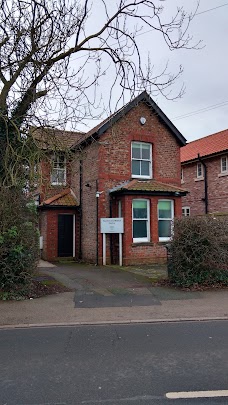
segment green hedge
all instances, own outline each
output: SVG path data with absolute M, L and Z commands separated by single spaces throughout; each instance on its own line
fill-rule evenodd
M 31 203 L 29 204 L 27 199 L 22 195 L 21 191 L 14 188 L 7 189 L 2 187 L 0 190 L 1 197 L 0 208 L 0 290 L 5 291 L 12 291 L 20 286 L 26 286 L 30 281 L 33 273 L 36 268 L 39 255 L 38 238 L 36 207 Z
M 224 285 L 228 285 L 228 217 L 214 217 L 207 216 L 203 217 L 189 217 L 179 218 L 174 221 L 174 232 L 169 251 L 169 280 L 179 286 L 189 287 L 195 284 L 206 285 L 220 284 Z

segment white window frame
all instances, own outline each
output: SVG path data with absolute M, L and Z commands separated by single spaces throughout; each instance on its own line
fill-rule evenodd
M 146 199 L 133 199 L 132 202 L 132 235 L 133 243 L 138 243 L 149 242 L 150 240 L 150 200 Z M 143 238 L 134 238 L 133 235 L 133 222 L 138 220 L 140 221 L 144 220 L 147 221 L 147 237 Z M 147 218 L 134 218 L 133 207 L 134 200 L 135 201 L 142 201 L 147 203 Z
M 228 173 L 228 157 L 226 156 L 222 156 L 221 159 L 221 171 L 222 175 L 224 173 Z M 226 167 L 224 171 L 223 168 L 223 162 L 225 158 L 225 163 Z
M 133 141 L 131 144 L 131 177 L 134 178 L 138 178 L 151 179 L 152 177 L 152 145 L 153 144 L 144 142 L 138 141 Z M 132 154 L 133 148 L 133 144 L 148 145 L 149 145 L 150 149 L 150 159 L 139 159 L 133 158 Z M 149 162 L 149 175 L 134 175 L 132 172 L 132 161 L 134 160 L 141 161 L 145 161 Z
M 191 216 L 190 215 L 190 207 L 189 206 L 186 206 L 182 207 L 182 216 L 187 217 Z
M 203 166 L 201 162 L 198 162 L 197 164 L 196 171 L 196 175 L 197 179 L 202 179 L 204 177 Z M 201 174 L 199 174 L 199 166 L 201 169 Z
M 54 185 L 65 185 L 66 183 L 66 158 L 64 155 L 64 166 L 63 168 L 59 166 L 59 157 L 60 157 L 57 153 L 55 156 L 54 154 L 52 158 L 51 169 L 51 184 Z M 54 176 L 53 175 L 54 170 L 55 171 L 58 173 L 59 172 L 64 172 L 63 181 L 59 181 L 58 178 L 58 174 L 57 177 L 57 181 L 53 180 Z
M 174 219 L 174 201 L 170 199 L 162 199 L 158 200 L 157 210 L 158 224 L 160 220 L 161 221 L 171 221 L 171 236 L 169 237 L 160 237 L 158 234 L 159 238 L 159 242 L 161 242 L 170 241 L 172 236 L 173 231 L 173 227 L 172 222 Z M 167 201 L 171 202 L 171 218 L 159 218 L 159 202 L 165 202 Z M 158 228 L 158 233 L 159 231 L 159 226 Z
M 181 183 L 184 183 L 184 170 L 185 169 L 181 168 Z

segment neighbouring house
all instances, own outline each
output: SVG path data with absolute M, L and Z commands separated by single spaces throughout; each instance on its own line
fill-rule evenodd
M 181 179 L 182 186 L 189 192 L 182 200 L 182 213 L 186 216 L 192 215 L 213 214 L 228 214 L 228 130 L 224 130 L 189 143 L 181 149 L 181 164 L 182 168 Z
M 180 148 L 187 142 L 182 135 L 145 91 L 110 117 L 85 134 L 56 132 L 61 145 L 61 136 L 68 139 L 68 146 L 71 156 L 70 164 L 61 147 L 52 154 L 52 163 L 44 163 L 41 171 L 45 174 L 40 191 L 40 232 L 43 239 L 42 255 L 44 259 L 55 260 L 61 257 L 73 257 L 89 262 L 101 264 L 103 256 L 106 252 L 107 263 L 118 263 L 119 241 L 117 234 L 108 234 L 105 252 L 102 249 L 102 237 L 100 226 L 100 218 L 123 218 L 124 228 L 122 243 L 124 265 L 165 262 L 167 256 L 166 245 L 171 236 L 172 221 L 175 216 L 181 216 L 182 210 L 181 197 L 187 194 L 181 186 Z

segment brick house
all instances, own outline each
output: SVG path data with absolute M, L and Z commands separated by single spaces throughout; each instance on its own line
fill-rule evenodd
M 193 215 L 200 215 L 210 213 L 228 213 L 228 129 L 220 132 L 216 133 L 194 141 L 181 148 L 182 186 L 190 192 L 182 199 L 182 212 L 184 216 Z
M 186 140 L 145 91 L 110 117 L 85 134 L 75 134 L 70 149 L 74 157 L 68 170 L 64 156 L 55 155 L 51 173 L 46 177 L 52 180 L 51 194 L 43 193 L 40 202 L 40 231 L 43 238 L 43 259 L 54 260 L 61 256 L 70 256 L 89 262 L 102 264 L 102 235 L 100 231 L 100 219 L 122 217 L 124 222 L 123 245 L 123 265 L 164 262 L 166 258 L 166 244 L 171 235 L 171 226 L 174 216 L 181 215 L 181 199 L 186 193 L 181 184 L 180 147 L 185 145 Z M 118 235 L 110 233 L 107 237 L 106 253 L 107 263 L 118 263 Z M 54 191 L 64 186 L 62 190 Z

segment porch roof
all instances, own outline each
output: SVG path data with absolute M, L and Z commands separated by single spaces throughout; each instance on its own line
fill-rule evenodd
M 49 206 L 54 207 L 72 207 L 79 206 L 79 204 L 74 193 L 73 192 L 70 188 L 68 188 L 57 194 L 47 199 L 40 204 L 40 207 L 45 207 Z
M 108 191 L 112 194 L 117 193 L 140 194 L 165 195 L 171 195 L 182 196 L 187 194 L 187 191 L 182 188 L 172 184 L 163 183 L 152 179 L 148 180 L 142 180 L 135 179 L 128 181 L 117 186 Z

